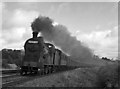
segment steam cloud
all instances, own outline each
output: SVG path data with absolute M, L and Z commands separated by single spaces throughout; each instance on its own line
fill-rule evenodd
M 53 26 L 53 20 L 48 17 L 40 16 L 39 17 L 35 19 L 31 25 L 33 31 L 41 32 L 45 40 L 52 42 L 57 46 L 61 48 L 64 52 L 68 53 L 73 59 L 74 57 L 74 60 L 81 62 L 86 62 L 90 61 L 93 57 L 93 53 L 92 52 L 88 47 L 84 46 L 81 42 L 76 39 L 76 37 L 72 37 L 70 33 L 65 26 L 61 25 L 57 25 Z

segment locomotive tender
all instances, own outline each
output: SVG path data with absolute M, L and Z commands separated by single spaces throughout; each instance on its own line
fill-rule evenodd
M 47 73 L 51 72 L 56 71 L 59 66 L 59 68 L 61 67 L 62 69 L 62 66 L 67 66 L 65 65 L 69 63 L 66 62 L 70 59 L 61 51 L 62 50 L 56 49 L 54 45 L 50 43 L 45 43 L 43 39 L 43 37 L 37 37 L 38 33 L 39 32 L 33 32 L 33 37 L 29 39 L 25 42 L 24 48 L 25 52 L 24 58 L 22 59 L 21 72 L 20 70 L 21 75 L 26 74 L 29 72 L 30 73 L 37 73 L 39 69 L 41 73 Z

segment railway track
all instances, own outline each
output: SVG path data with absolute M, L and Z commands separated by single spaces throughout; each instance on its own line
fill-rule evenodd
M 33 78 L 34 77 L 22 76 L 19 75 L 19 76 L 12 78 L 13 79 L 4 80 L 4 82 L 2 82 L 2 87 L 13 87 L 14 85 L 26 82 Z
M 33 78 L 35 77 L 27 76 L 21 76 L 19 72 L 19 70 L 5 70 L 3 71 L 2 72 L 2 76 L 0 76 L 1 79 L 2 77 L 2 87 L 11 87 L 17 84 L 22 83 L 23 83 L 32 79 Z
M 1 70 L 2 74 L 1 72 L 0 78 L 5 79 L 17 76 L 19 75 L 19 71 L 17 70 Z
M 29 75 L 29 74 L 25 76 L 21 76 L 20 74 L 16 73 L 8 75 L 6 75 L 2 76 L 2 87 L 14 87 L 14 85 L 20 84 L 34 79 L 47 76 L 54 74 L 55 74 L 67 71 L 71 70 L 74 68 L 70 69 L 62 70 L 51 73 L 43 75 L 40 74 L 40 71 L 39 73 L 35 75 L 33 74 L 34 75 Z
M 6 74 L 17 73 L 21 70 L 17 69 L 7 69 L 5 70 L 0 70 L 1 74 Z

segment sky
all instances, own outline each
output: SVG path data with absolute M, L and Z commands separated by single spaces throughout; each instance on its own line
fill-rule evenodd
M 0 15 L 2 15 L 2 22 L 2 26 L 0 34 L 0 45 L 0 49 L 6 48 L 19 49 L 23 48 L 24 44 L 25 41 L 32 36 L 32 34 L 31 36 L 32 31 L 30 26 L 34 19 L 40 15 L 49 17 L 55 21 L 55 23 L 61 24 L 67 27 L 69 32 L 71 33 L 71 36 L 75 36 L 75 37 L 86 45 L 93 50 L 96 55 L 109 57 L 110 58 L 116 58 L 118 55 L 118 26 L 118 2 L 37 2 L 37 0 L 29 0 L 32 2 L 17 2 L 17 0 L 13 2 L 7 2 L 7 0 L 4 1 L 6 2 L 2 2 L 0 5 L 2 8 L 2 12 L 0 12 Z M 113 1 L 111 0 L 106 0 L 109 1 Z

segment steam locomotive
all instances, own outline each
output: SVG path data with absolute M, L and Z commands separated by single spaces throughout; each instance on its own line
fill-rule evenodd
M 49 43 L 45 43 L 43 39 L 43 37 L 37 37 L 38 33 L 39 32 L 33 32 L 33 37 L 27 40 L 24 45 L 25 54 L 23 60 L 22 58 L 22 63 L 20 73 L 22 75 L 26 74 L 31 73 L 37 74 L 40 69 L 41 74 L 51 73 L 58 70 L 59 68 L 59 70 L 66 67 L 71 66 L 70 60 L 68 56 L 60 50 L 55 48 L 55 46 L 53 44 Z M 72 62 L 73 64 L 73 61 Z

